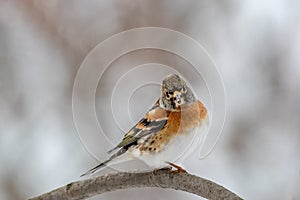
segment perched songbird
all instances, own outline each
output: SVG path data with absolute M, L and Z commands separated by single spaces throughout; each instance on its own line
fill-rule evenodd
M 120 143 L 107 153 L 113 153 L 110 158 L 82 175 L 83 176 L 93 173 L 102 167 L 122 160 L 139 159 L 143 161 L 152 168 L 164 168 L 170 165 L 178 169 L 177 171 L 185 171 L 180 167 L 172 163 L 175 162 L 180 164 L 198 147 L 206 134 L 208 130 L 208 119 L 207 110 L 201 102 L 195 98 L 194 94 L 183 79 L 179 76 L 175 74 L 171 74 L 163 80 L 161 88 L 161 96 L 140 121 L 124 135 L 124 137 Z

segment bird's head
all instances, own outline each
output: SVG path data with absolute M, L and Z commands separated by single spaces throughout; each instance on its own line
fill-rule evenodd
M 163 80 L 161 88 L 161 95 L 160 104 L 165 108 L 168 110 L 179 110 L 182 105 L 192 103 L 196 101 L 194 94 L 183 79 L 183 78 L 178 75 L 174 74 L 170 74 L 172 75 L 169 75 Z

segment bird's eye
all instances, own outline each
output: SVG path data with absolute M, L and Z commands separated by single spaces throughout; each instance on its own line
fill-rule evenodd
M 170 94 L 171 93 L 167 92 L 165 93 L 167 98 L 170 98 Z
M 182 87 L 182 92 L 185 93 L 187 92 L 187 88 L 186 87 Z

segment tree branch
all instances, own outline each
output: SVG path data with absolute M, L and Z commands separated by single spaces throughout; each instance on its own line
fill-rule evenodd
M 227 189 L 211 181 L 186 173 L 174 173 L 168 170 L 161 169 L 153 171 L 127 173 L 129 172 L 121 172 L 87 179 L 71 183 L 42 195 L 28 199 L 33 200 L 68 199 L 76 200 L 88 198 L 103 193 L 122 189 L 147 187 L 170 188 L 195 194 L 208 199 L 217 200 L 221 199 L 240 200 L 241 198 Z

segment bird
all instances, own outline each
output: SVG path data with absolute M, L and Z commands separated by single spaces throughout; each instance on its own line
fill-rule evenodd
M 112 149 L 107 152 L 112 156 L 80 176 L 85 176 L 93 174 L 97 171 L 106 166 L 114 163 L 127 160 L 138 159 L 144 161 L 150 167 L 155 169 L 170 168 L 174 167 L 176 172 L 187 172 L 179 165 L 183 164 L 185 159 L 189 156 L 201 145 L 208 131 L 209 123 L 208 111 L 202 102 L 196 98 L 194 94 L 184 79 L 180 76 L 176 74 L 170 74 L 163 79 L 161 86 L 161 95 L 140 121 L 135 125 L 126 133 L 121 141 Z

